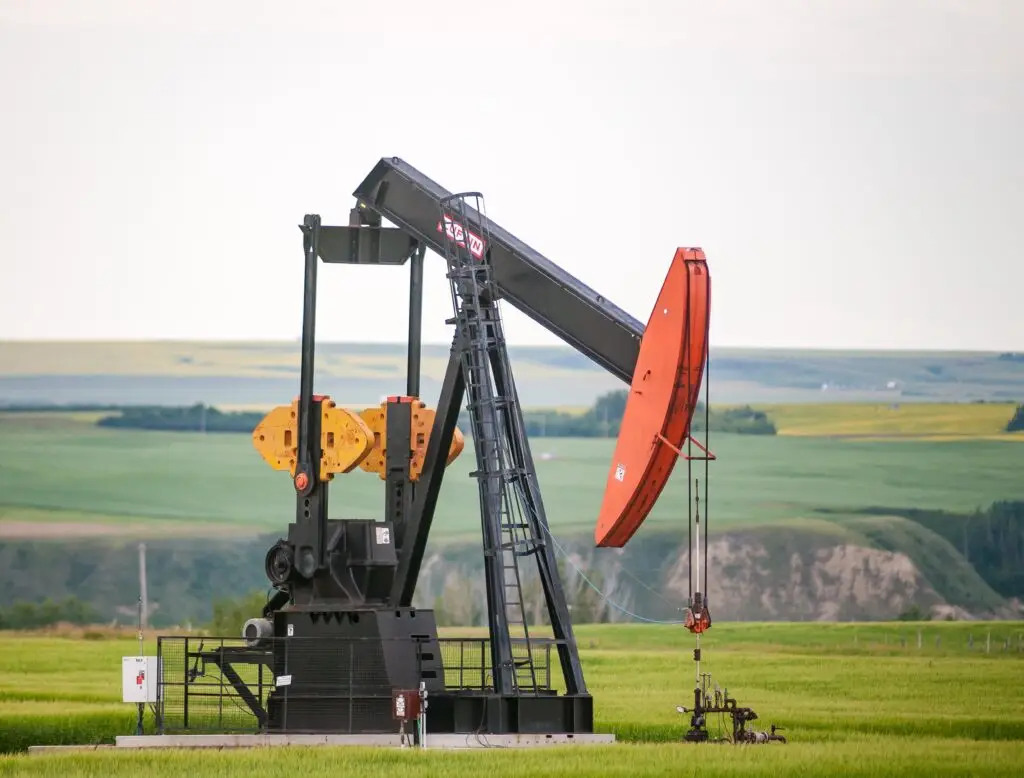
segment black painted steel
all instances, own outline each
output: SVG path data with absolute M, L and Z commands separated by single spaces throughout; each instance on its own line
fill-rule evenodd
M 313 390 L 315 367 L 317 282 L 318 256 L 321 227 L 320 215 L 307 214 L 302 225 L 304 253 L 304 294 L 296 448 L 297 452 L 297 463 L 295 471 L 296 503 L 296 523 L 293 564 L 296 571 L 307 580 L 326 565 L 324 549 L 327 494 L 319 480 L 320 444 L 320 408 L 318 402 L 314 408 Z
M 539 678 L 535 695 L 503 695 L 495 692 L 487 638 L 437 638 L 432 616 L 423 610 L 403 609 L 359 614 L 358 621 L 307 611 L 282 613 L 275 621 L 282 632 L 292 625 L 292 637 L 267 637 L 255 645 L 245 645 L 241 638 L 169 636 L 158 637 L 157 654 L 161 669 L 155 715 L 158 734 L 219 732 L 244 733 L 398 733 L 398 723 L 390 714 L 393 689 L 418 689 L 421 682 L 427 694 L 428 739 L 430 733 L 589 733 L 593 731 L 593 700 L 588 696 L 561 696 L 551 687 L 551 656 L 554 640 L 533 640 Z
M 438 399 L 434 422 L 427 445 L 422 472 L 416 487 L 414 501 L 407 523 L 392 595 L 394 602 L 403 607 L 411 606 L 445 471 L 446 462 L 464 397 L 465 384 L 461 366 L 460 336 L 456 332 Z
M 398 228 L 386 228 L 342 226 L 323 226 L 321 229 L 318 253 L 324 263 L 339 264 L 382 265 L 397 266 L 403 265 L 416 250 L 417 240 Z
M 419 244 L 410 259 L 410 288 L 407 355 L 407 385 L 406 394 L 411 397 L 419 397 L 420 392 L 422 337 L 423 279 L 424 262 L 426 247 Z
M 643 329 L 640 323 L 488 219 L 480 197 L 454 196 L 399 159 L 382 159 L 358 189 L 348 227 L 323 227 L 318 216 L 308 215 L 302 225 L 305 259 L 302 359 L 299 402 L 297 512 L 287 535 L 267 552 L 267 576 L 279 590 L 264 610 L 276 636 L 268 661 L 272 670 L 292 682 L 274 691 L 258 719 L 276 731 L 373 731 L 381 725 L 392 690 L 427 683 L 434 690 L 429 716 L 435 731 L 521 732 L 590 732 L 593 726 L 593 704 L 585 684 L 564 593 L 547 533 L 547 522 L 502 330 L 499 301 L 506 300 L 622 380 L 630 382 Z M 319 481 L 321 399 L 313 394 L 317 263 L 400 265 L 410 260 L 410 281 L 406 394 L 419 397 L 424 254 L 429 247 L 446 259 L 453 298 L 455 334 L 419 481 L 410 481 L 411 405 L 395 397 L 387 403 L 384 521 L 328 519 L 327 484 Z M 465 399 L 470 413 L 480 495 L 489 630 L 477 685 L 456 681 L 441 666 L 427 667 L 439 653 L 433 612 L 411 607 L 459 412 Z M 519 564 L 528 559 L 535 562 L 555 640 L 546 642 L 543 661 L 536 656 L 523 596 Z M 379 695 L 354 686 L 342 664 L 362 667 Z M 555 694 L 550 681 L 550 651 L 557 651 L 565 694 Z M 305 635 L 334 643 L 323 656 L 302 653 Z M 363 641 L 359 650 L 344 648 L 352 637 Z M 398 227 L 382 227 L 384 217 Z
M 535 556 L 549 622 L 557 644 L 559 657 L 568 695 L 585 695 L 587 692 L 566 598 L 557 566 L 557 560 L 550 539 L 546 514 L 518 397 L 505 348 L 498 347 L 499 340 L 493 337 L 489 355 L 497 392 L 510 400 L 504 411 L 503 427 L 507 431 L 513 461 L 517 463 L 523 517 L 526 521 L 530 549 Z
M 550 623 L 558 640 L 567 695 L 587 694 L 564 593 L 548 537 L 546 517 L 507 351 L 491 259 L 493 255 L 480 248 L 492 240 L 485 228 L 473 239 L 466 229 L 469 212 L 484 214 L 483 197 L 477 192 L 448 197 L 439 203 L 438 218 L 446 227 L 447 240 L 442 244 L 451 287 L 456 329 L 460 336 L 462 372 L 465 382 L 476 458 L 481 514 L 486 587 L 496 692 L 511 695 L 524 685 L 536 687 L 528 621 L 521 580 L 520 560 L 532 559 L 537 566 Z M 524 657 L 513 657 L 513 643 L 526 648 Z
M 490 238 L 484 249 L 489 254 L 495 284 L 500 296 L 595 362 L 628 384 L 635 368 L 644 325 L 614 304 L 501 227 L 470 208 L 467 212 L 467 228 L 474 233 L 486 232 Z M 353 193 L 360 203 L 373 210 L 440 255 L 444 254 L 444 234 L 439 228 L 438 203 L 453 194 L 400 158 L 390 157 L 381 159 Z M 581 242 L 581 252 L 587 251 Z
M 408 402 L 390 400 L 386 406 L 385 490 L 387 495 L 385 507 L 385 520 L 394 527 L 396 548 L 402 547 L 414 495 L 414 483 L 410 479 L 410 454 L 412 423 L 412 405 Z

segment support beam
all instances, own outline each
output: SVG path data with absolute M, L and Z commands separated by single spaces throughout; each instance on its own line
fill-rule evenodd
M 311 467 L 309 486 L 303 490 L 296 489 L 296 519 L 289 529 L 289 539 L 294 547 L 294 567 L 304 579 L 312 579 L 321 571 L 327 571 L 327 553 L 328 483 L 319 479 L 319 467 Z M 318 463 L 321 455 L 321 401 L 317 397 L 312 400 L 308 428 L 308 450 L 312 461 Z M 292 586 L 293 596 L 298 593 L 297 588 L 312 594 L 312 583 L 304 581 L 300 587 Z
M 443 478 L 449 451 L 464 397 L 465 387 L 461 366 L 459 337 L 456 333 L 452 346 L 448 366 L 443 380 L 423 467 L 406 528 L 392 594 L 397 606 L 406 607 L 411 605 Z
M 524 480 L 523 496 L 527 515 L 526 520 L 533 524 L 533 534 L 539 539 L 536 560 L 553 635 L 556 640 L 559 658 L 566 684 L 566 695 L 588 694 L 563 586 L 558 572 L 557 561 L 551 539 L 535 466 L 524 430 L 514 431 L 521 418 L 506 408 L 503 414 L 503 423 L 510 432 L 508 438 L 515 460 L 524 464 L 524 472 L 529 474 Z M 496 349 L 491 349 L 489 355 L 498 395 L 515 397 L 518 407 L 518 398 L 511 374 L 506 374 L 507 364 Z
M 392 398 L 388 399 L 386 407 L 385 496 L 385 521 L 392 523 L 395 537 L 395 546 L 399 551 L 403 548 L 405 533 L 411 509 L 414 485 L 410 478 L 410 461 L 412 422 L 412 406 L 408 398 Z
M 320 443 L 320 407 L 313 394 L 315 366 L 317 275 L 321 216 L 307 214 L 302 225 L 305 257 L 304 295 L 299 398 L 296 442 L 297 456 L 294 484 L 296 491 L 296 528 L 295 565 L 301 575 L 308 578 L 326 567 L 325 557 L 327 505 L 326 484 L 321 483 L 319 477 Z
M 314 383 L 316 310 L 318 255 L 321 220 L 319 215 L 306 215 L 302 226 L 305 258 L 303 315 L 300 362 L 300 385 L 296 449 L 298 453 L 296 473 L 296 485 L 300 492 L 308 492 L 316 480 L 310 448 L 311 428 L 311 409 Z M 303 474 L 307 484 L 305 488 L 299 486 Z
M 370 226 L 323 226 L 321 230 L 318 253 L 323 262 L 331 264 L 348 264 L 394 266 L 399 266 L 405 263 L 417 245 L 416 239 L 396 228 L 386 228 Z
M 426 247 L 420 244 L 412 256 L 410 262 L 409 314 L 407 354 L 407 395 L 416 398 L 420 397 L 421 375 L 422 313 L 423 303 L 423 276 Z

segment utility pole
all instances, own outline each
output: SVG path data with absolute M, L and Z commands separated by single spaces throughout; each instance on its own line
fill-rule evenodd
M 139 578 L 141 607 L 140 622 L 140 632 L 147 627 L 149 610 L 147 586 L 146 565 L 146 546 L 144 542 L 140 542 L 138 547 L 139 557 Z

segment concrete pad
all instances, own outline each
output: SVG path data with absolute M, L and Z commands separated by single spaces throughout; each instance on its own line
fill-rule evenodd
M 117 736 L 116 747 L 140 749 L 157 748 L 209 748 L 218 749 L 293 746 L 356 746 L 401 747 L 400 735 L 396 734 L 217 734 Z M 449 749 L 482 748 L 529 748 L 562 745 L 610 744 L 615 742 L 615 736 L 611 734 L 480 734 L 441 734 L 431 735 L 428 731 L 426 739 L 426 748 Z

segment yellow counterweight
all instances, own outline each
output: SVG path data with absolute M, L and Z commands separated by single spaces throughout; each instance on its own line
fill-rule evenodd
M 393 401 L 411 403 L 410 458 L 410 481 L 417 481 L 421 473 L 430 436 L 437 411 L 426 407 L 422 401 L 409 397 L 395 397 Z M 360 467 L 365 471 L 378 474 L 382 480 L 386 478 L 386 416 L 387 402 L 383 402 L 379 407 L 366 409 L 360 412 L 360 417 L 372 431 L 374 442 L 372 450 L 360 463 Z M 446 466 L 451 464 L 461 453 L 464 447 L 464 438 L 457 426 L 454 431 L 446 462 Z
M 358 465 L 365 471 L 378 474 L 382 480 L 386 477 L 386 401 L 377 407 L 354 411 L 340 407 L 328 397 L 321 397 L 321 457 L 319 478 L 323 481 L 332 480 L 335 474 L 352 472 Z M 255 428 L 252 435 L 254 447 L 263 459 L 275 470 L 287 470 L 295 477 L 297 458 L 297 433 L 298 399 L 289 404 L 272 409 Z M 420 476 L 436 412 L 415 398 L 401 397 L 397 401 L 411 403 L 410 458 L 410 480 L 415 481 Z M 464 449 L 464 436 L 456 427 L 445 465 L 450 465 Z

